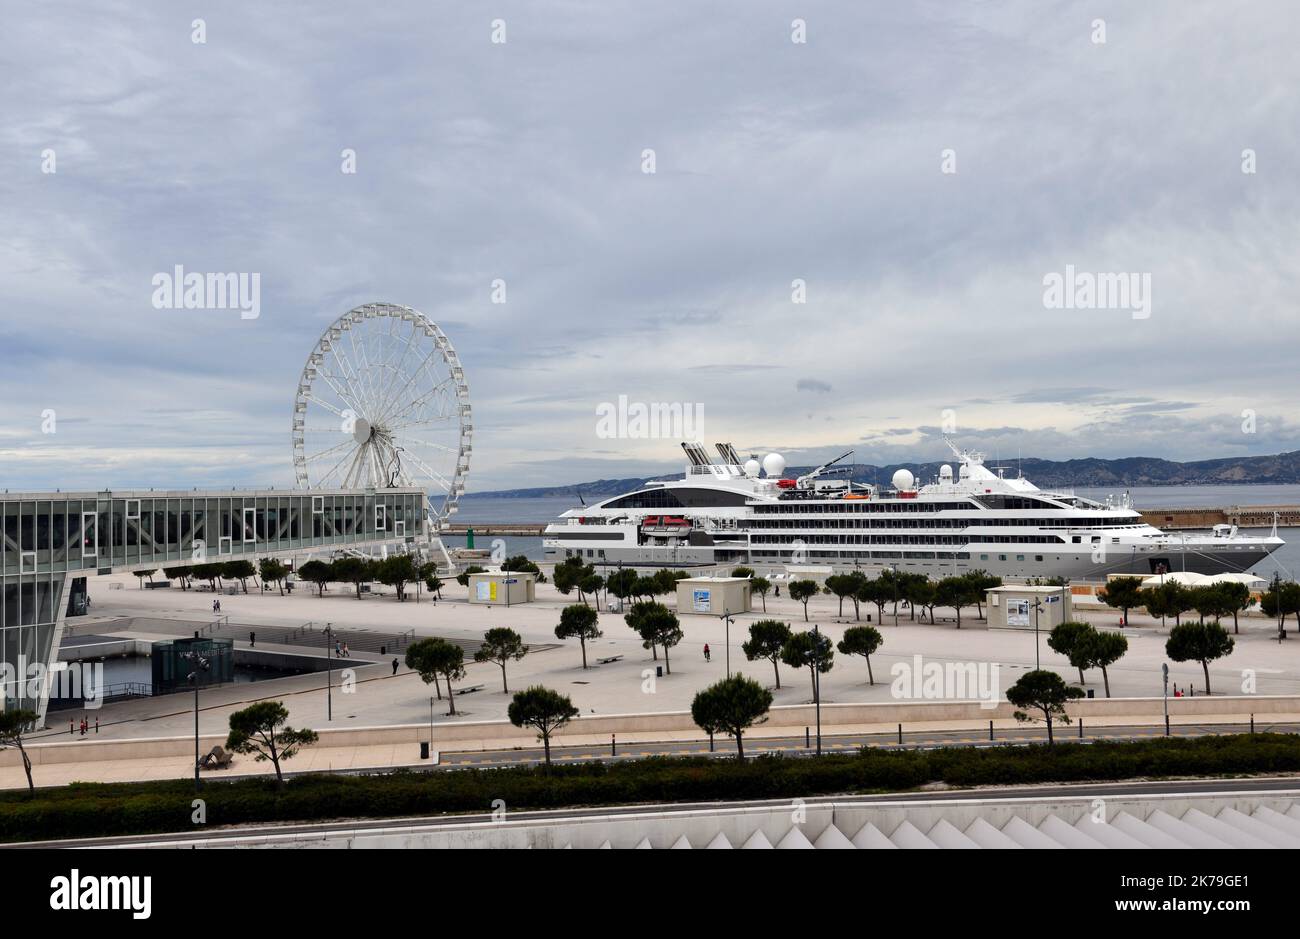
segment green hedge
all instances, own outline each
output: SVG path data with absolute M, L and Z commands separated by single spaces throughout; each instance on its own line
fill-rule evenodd
M 1258 734 L 1140 741 L 921 750 L 866 750 L 820 757 L 766 756 L 744 761 L 704 758 L 650 758 L 637 761 L 553 766 L 549 772 L 538 766 L 430 772 L 399 771 L 378 776 L 310 775 L 290 778 L 281 790 L 270 780 L 206 781 L 202 794 L 207 810 L 207 827 L 237 824 L 486 812 L 498 798 L 513 810 L 658 802 L 764 799 L 839 793 L 901 791 L 936 782 L 962 787 L 1185 776 L 1221 776 L 1300 771 L 1300 735 Z M 189 780 L 110 784 L 81 784 L 38 790 L 33 798 L 21 789 L 0 792 L 0 841 L 19 841 L 197 830 L 191 822 L 193 786 Z

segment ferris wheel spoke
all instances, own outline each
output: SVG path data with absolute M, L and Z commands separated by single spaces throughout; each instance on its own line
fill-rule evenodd
M 411 387 L 419 376 L 424 370 L 430 361 L 439 351 L 436 345 L 425 357 L 417 368 L 411 373 L 407 382 L 398 389 L 394 396 L 394 400 L 401 401 L 400 397 L 407 389 Z M 401 414 L 397 414 L 385 413 L 382 417 L 383 420 L 389 420 Z
M 358 378 L 355 390 L 362 402 L 363 416 L 370 420 L 374 420 L 373 412 L 368 410 L 369 396 L 366 378 L 369 373 L 369 362 L 363 351 L 366 337 L 362 336 L 361 349 L 357 345 L 357 330 L 351 328 L 348 332 L 349 345 L 351 345 L 354 361 L 354 371 L 359 365 Z
M 460 448 L 455 448 L 442 444 L 410 436 L 406 436 L 406 440 L 423 446 L 430 447 L 449 453 L 458 453 Z
M 335 381 L 335 377 L 322 370 L 318 370 L 318 375 L 325 380 L 325 381 L 335 393 L 351 409 L 356 410 L 358 406 L 357 402 L 340 388 Z M 342 412 L 338 412 L 340 416 L 344 416 Z
M 344 356 L 340 354 L 337 344 L 331 344 L 331 351 L 338 366 L 341 374 L 339 377 L 350 391 L 352 390 L 359 381 L 359 377 L 351 363 Z M 356 397 L 355 392 L 352 393 Z
M 385 389 L 385 410 L 396 400 L 397 390 L 395 386 L 400 377 L 405 375 L 404 369 L 406 360 L 414 346 L 414 340 L 419 327 L 412 321 L 410 335 L 401 339 L 403 348 L 399 358 L 395 364 L 393 372 Z
M 344 453 L 343 457 L 326 473 L 322 475 L 319 485 L 325 485 L 337 470 L 348 460 L 350 456 L 354 457 L 354 453 L 350 451 Z
M 385 418 L 389 421 L 394 421 L 404 416 L 414 409 L 419 407 L 430 398 L 442 390 L 443 386 L 455 380 L 450 376 L 449 376 L 433 388 L 420 397 L 409 403 L 400 411 Z
M 305 399 L 310 402 L 314 403 L 332 412 L 337 416 L 346 420 L 347 418 L 343 411 L 332 404 L 320 398 L 312 392 L 306 395 Z
M 445 490 L 450 493 L 452 486 L 451 482 L 441 473 L 434 469 L 426 462 L 417 455 L 413 453 L 407 452 L 408 458 L 419 467 L 422 471 L 428 475 L 431 480 L 435 481 Z
M 305 461 L 309 463 L 328 457 L 354 444 L 354 440 L 349 439 L 327 449 L 305 456 Z

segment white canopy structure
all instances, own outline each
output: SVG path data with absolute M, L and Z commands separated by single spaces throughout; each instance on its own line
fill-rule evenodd
M 1141 583 L 1144 588 L 1158 587 L 1165 583 L 1177 583 L 1184 586 L 1199 586 L 1211 582 L 1210 576 L 1186 571 L 1176 571 L 1161 575 L 1156 575 L 1146 579 Z
M 1267 586 L 1268 580 L 1256 574 L 1243 572 L 1226 572 L 1213 575 L 1207 575 L 1206 580 L 1210 583 L 1242 583 L 1249 587 Z

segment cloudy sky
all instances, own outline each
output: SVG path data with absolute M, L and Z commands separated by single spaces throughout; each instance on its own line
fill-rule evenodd
M 945 418 L 961 441 L 994 452 L 1051 458 L 1142 455 L 1194 459 L 1299 449 L 1300 323 L 1300 8 L 1291 0 L 1223 4 L 1213 0 L 931 3 L 728 0 L 699 2 L 199 3 L 13 3 L 0 33 L 0 284 L 0 487 L 20 488 L 292 484 L 289 425 L 299 374 L 321 331 L 350 307 L 377 299 L 412 305 L 443 326 L 463 360 L 475 410 L 471 491 L 654 472 L 682 462 L 675 439 L 607 439 L 596 432 L 602 402 L 676 402 L 702 408 L 704 440 L 732 440 L 742 452 L 782 449 L 797 463 L 852 447 L 861 463 L 941 458 Z M 152 277 L 174 269 L 260 274 L 262 313 L 154 308 Z M 1052 309 L 1044 304 L 1044 277 L 1076 271 L 1150 275 L 1150 317 L 1124 309 Z M 343 172 L 343 151 L 356 151 L 356 173 Z

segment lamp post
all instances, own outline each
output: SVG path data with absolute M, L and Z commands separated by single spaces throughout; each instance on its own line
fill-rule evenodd
M 1167 663 L 1162 663 L 1163 693 L 1165 733 L 1166 737 L 1170 735 L 1170 726 L 1168 710 L 1168 690 L 1169 668 Z
M 325 633 L 327 652 L 327 721 L 332 721 L 332 652 L 331 648 L 332 638 L 332 623 L 327 623 L 325 629 Z
M 210 667 L 209 660 L 195 651 L 181 653 L 179 657 L 191 663 L 192 669 L 186 677 L 194 686 L 194 779 L 196 793 L 201 789 L 200 770 L 199 711 L 199 678 L 202 672 L 206 672 Z
M 724 619 L 726 628 L 724 653 L 725 655 L 727 677 L 731 678 L 730 659 L 730 633 L 731 615 L 729 610 L 725 610 L 720 618 Z
M 1040 652 L 1039 623 L 1039 614 L 1041 602 L 1038 598 L 1034 598 L 1035 624 L 1035 650 L 1036 670 L 1041 669 Z
M 830 640 L 820 634 L 818 625 L 814 623 L 813 630 L 814 640 L 813 647 L 813 671 L 814 701 L 816 717 L 816 753 L 819 757 L 822 752 L 822 742 L 820 712 L 820 665 L 823 660 L 825 648 L 823 641 L 829 645 Z
M 891 564 L 890 566 L 893 573 L 892 581 L 893 580 L 894 594 L 893 609 L 894 625 L 898 626 L 898 604 L 899 600 L 898 591 L 898 582 L 897 578 L 898 570 L 897 564 Z
M 1281 642 L 1287 638 L 1284 625 L 1285 613 L 1283 608 L 1281 592 L 1280 572 L 1275 570 L 1273 584 L 1273 592 L 1278 612 L 1278 641 Z

